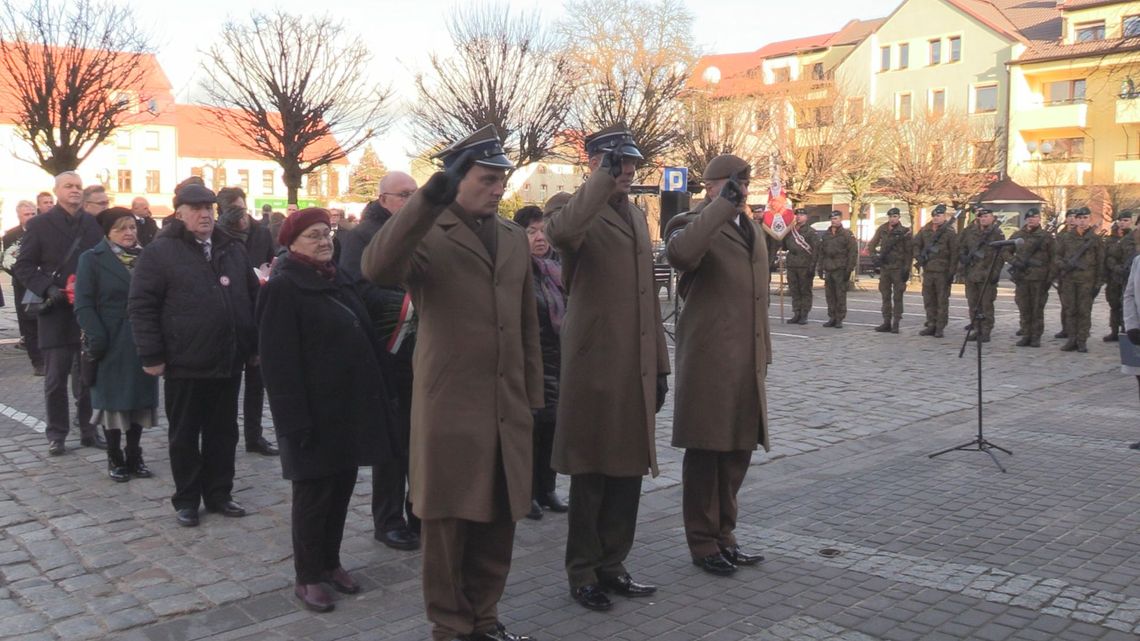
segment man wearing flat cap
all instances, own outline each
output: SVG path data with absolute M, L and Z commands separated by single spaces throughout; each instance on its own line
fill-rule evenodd
M 934 207 L 931 213 L 931 221 L 924 225 L 916 237 L 914 246 L 917 266 L 923 270 L 922 294 L 926 318 L 924 329 L 918 333 L 922 336 L 932 336 L 942 339 L 949 317 L 949 306 L 950 290 L 957 267 L 958 238 L 952 220 L 947 220 L 947 207 L 940 203 Z
M 873 329 L 877 332 L 885 332 L 898 333 L 903 311 L 904 294 L 911 275 L 913 255 L 913 236 L 910 229 L 901 224 L 901 211 L 897 208 L 890 208 L 887 213 L 888 220 L 877 229 L 868 246 L 873 262 L 879 271 L 879 290 L 881 297 L 882 324 Z
M 253 309 L 260 284 L 249 265 L 243 244 L 215 227 L 214 213 L 215 193 L 201 184 L 189 183 L 176 190 L 174 220 L 162 229 L 137 260 L 131 283 L 128 308 L 135 343 L 145 372 L 164 377 L 165 412 L 169 425 L 169 455 L 175 490 L 172 500 L 178 524 L 189 528 L 199 524 L 199 505 L 228 517 L 244 517 L 245 511 L 232 497 L 235 451 L 238 440 L 237 413 L 241 371 L 247 363 L 257 364 Z
M 768 258 L 761 228 L 745 214 L 750 174 L 748 163 L 732 154 L 714 157 L 705 172 L 705 198 L 693 211 L 673 218 L 665 230 L 668 262 L 681 272 L 678 294 L 686 301 L 677 326 L 676 351 L 677 372 L 672 446 L 685 448 L 682 471 L 683 513 L 686 539 L 694 564 L 713 575 L 733 574 L 740 565 L 757 565 L 764 557 L 741 550 L 733 534 L 737 518 L 737 496 L 758 443 L 769 450 L 766 411 L 765 376 L 772 357 L 768 315 Z
M 963 276 L 970 320 L 973 326 L 967 339 L 989 342 L 994 324 L 994 305 L 1003 262 L 1000 248 L 994 247 L 989 243 L 1005 240 L 1004 234 L 997 223 L 993 212 L 987 208 L 978 208 L 975 213 L 975 220 L 963 231 L 959 245 L 959 268 Z M 976 321 L 980 311 L 982 318 L 979 326 Z
M 808 224 L 808 215 L 805 209 L 795 209 L 795 220 L 792 229 L 780 242 L 786 251 L 785 266 L 788 279 L 788 288 L 792 300 L 793 316 L 786 321 L 790 324 L 806 324 L 813 304 L 813 288 L 816 268 L 818 264 L 820 237 Z
M 363 276 L 382 287 L 405 287 L 419 315 L 413 365 L 409 486 L 413 511 L 421 520 L 423 592 L 433 640 L 504 641 L 530 638 L 507 632 L 499 621 L 497 607 L 510 569 L 515 523 L 530 510 L 532 474 L 532 410 L 543 407 L 543 370 L 529 245 L 524 229 L 496 215 L 511 165 L 494 128 L 488 125 L 437 154 L 445 169 L 434 174 L 373 237 L 360 260 Z
M 1041 227 L 1041 214 L 1037 208 L 1031 208 L 1025 213 L 1023 226 L 1011 235 L 1011 239 L 1024 239 L 1023 244 L 1007 247 L 1003 250 L 1005 259 L 1009 266 L 1010 279 L 1015 283 L 1015 302 L 1019 311 L 1021 337 L 1015 345 L 1021 347 L 1039 347 L 1044 328 L 1044 310 L 1053 278 L 1055 245 L 1052 235 Z
M 820 276 L 824 281 L 829 320 L 823 323 L 823 327 L 842 328 L 847 309 L 847 284 L 851 274 L 857 266 L 858 254 L 858 244 L 851 231 L 842 226 L 842 213 L 833 210 L 830 215 L 830 225 L 823 235 L 820 245 L 820 258 L 818 264 Z
M 613 606 L 606 591 L 629 597 L 653 595 L 655 587 L 634 582 L 624 564 L 634 539 L 642 479 L 647 472 L 658 474 L 655 447 L 655 415 L 664 403 L 670 368 L 659 303 L 653 281 L 653 263 L 646 215 L 628 199 L 638 161 L 644 159 L 629 130 L 617 124 L 585 139 L 590 175 L 572 196 L 561 192 L 548 200 L 546 234 L 563 258 L 563 275 L 570 301 L 562 327 L 562 377 L 552 462 L 554 470 L 571 476 L 566 565 L 572 597 L 587 609 L 606 610 Z
M 1091 308 L 1104 281 L 1104 246 L 1100 238 L 1090 226 L 1090 214 L 1088 208 L 1079 208 L 1068 213 L 1066 217 L 1066 231 L 1058 236 L 1056 252 L 1056 270 L 1065 321 L 1063 326 L 1069 340 L 1061 347 L 1062 351 L 1087 352 L 1087 341 L 1091 327 Z
M 1135 243 L 1133 233 L 1133 213 L 1129 209 L 1120 213 L 1108 236 L 1104 238 L 1105 272 L 1105 298 L 1110 308 L 1110 333 L 1103 337 L 1104 342 L 1115 342 L 1119 340 L 1119 334 L 1123 326 L 1123 289 L 1127 281 L 1135 251 Z

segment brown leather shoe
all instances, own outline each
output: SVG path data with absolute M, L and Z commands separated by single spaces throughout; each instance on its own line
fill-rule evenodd
M 336 591 L 345 594 L 355 594 L 361 591 L 360 586 L 342 566 L 326 573 L 326 581 L 330 583 Z
M 335 606 L 332 598 L 322 584 L 296 584 L 294 592 L 296 597 L 302 602 L 305 608 L 313 611 L 322 613 L 332 611 Z

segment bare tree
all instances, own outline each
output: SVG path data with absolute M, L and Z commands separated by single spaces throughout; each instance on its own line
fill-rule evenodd
M 858 229 L 858 220 L 864 213 L 870 196 L 890 166 L 889 154 L 890 126 L 890 113 L 882 110 L 873 110 L 868 113 L 845 113 L 845 126 L 856 128 L 857 131 L 844 159 L 840 163 L 833 180 L 836 184 L 844 189 L 849 197 L 853 231 Z M 917 221 L 916 212 L 909 212 L 912 217 L 912 226 Z
M 754 95 L 747 95 L 719 98 L 707 91 L 689 90 L 684 93 L 681 99 L 684 111 L 677 143 L 677 155 L 682 164 L 690 170 L 690 181 L 700 181 L 707 164 L 715 157 L 722 154 L 734 154 L 747 161 L 754 167 L 767 163 L 767 149 L 765 137 L 759 134 L 759 125 L 767 120 L 757 115 L 766 113 L 773 107 L 764 98 Z
M 538 12 L 515 14 L 508 5 L 475 5 L 456 10 L 447 27 L 456 53 L 453 57 L 431 54 L 428 72 L 416 74 L 417 100 L 411 109 L 415 124 L 412 135 L 422 148 L 429 148 L 443 141 L 455 141 L 488 124 L 494 125 L 504 140 L 504 148 L 519 167 L 539 161 L 550 155 L 563 133 L 574 86 L 569 59 L 553 33 L 542 26 Z
M 693 16 L 680 0 L 655 0 L 648 2 L 629 0 L 565 0 L 566 17 L 558 27 L 566 42 L 579 84 L 572 110 L 572 124 L 580 135 L 623 122 L 632 132 L 649 165 L 673 148 L 681 132 L 684 112 L 679 99 L 698 53 L 692 42 Z
M 34 163 L 52 175 L 78 168 L 97 146 L 149 102 L 145 87 L 151 68 L 142 60 L 153 51 L 148 37 L 140 28 L 130 7 L 118 3 L 93 0 L 58 1 L 34 0 L 30 3 L 4 0 L 0 8 L 0 90 L 10 96 L 15 109 L 11 116 L 17 126 L 18 136 L 31 148 Z
M 227 22 L 201 64 L 214 121 L 208 124 L 251 152 L 274 161 L 282 167 L 289 202 L 295 202 L 303 177 L 352 153 L 389 126 L 390 91 L 371 82 L 366 75 L 373 57 L 362 38 L 349 36 L 343 25 L 325 17 L 300 17 L 277 10 L 271 13 L 252 13 L 249 23 Z

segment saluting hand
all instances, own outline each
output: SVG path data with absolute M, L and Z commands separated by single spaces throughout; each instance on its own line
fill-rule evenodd
M 454 201 L 457 195 L 459 185 L 474 162 L 476 156 L 472 150 L 466 150 L 446 171 L 439 171 L 432 175 L 422 189 L 425 198 L 430 202 L 436 205 L 449 205 Z
M 744 195 L 738 183 L 730 177 L 720 189 L 719 196 L 732 204 L 735 208 L 739 208 L 744 203 Z
M 620 145 L 615 145 L 612 149 L 608 150 L 603 156 L 601 164 L 601 168 L 608 170 L 611 176 L 615 178 L 619 177 L 623 171 L 623 162 L 624 156 L 620 149 Z

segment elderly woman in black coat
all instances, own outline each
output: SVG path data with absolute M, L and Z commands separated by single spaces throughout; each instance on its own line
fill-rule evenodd
M 75 296 L 74 311 L 83 333 L 84 349 L 96 362 L 96 376 L 91 392 L 92 405 L 97 411 L 91 424 L 102 425 L 107 443 L 108 476 L 117 483 L 153 476 L 143 461 L 140 441 L 143 430 L 157 424 L 158 379 L 144 372 L 135 346 L 127 308 L 129 290 L 134 264 L 143 249 L 139 246 L 135 219 L 131 210 L 115 206 L 95 216 L 105 235 L 104 240 L 79 256 L 74 289 Z M 121 439 L 125 432 L 125 449 Z
M 374 336 L 371 321 L 349 278 L 335 268 L 328 211 L 311 207 L 295 212 L 282 224 L 277 240 L 289 252 L 278 259 L 280 268 L 263 289 L 257 302 L 261 365 L 277 435 L 284 477 L 293 483 L 292 527 L 296 579 L 295 594 L 308 609 L 325 613 L 335 607 L 325 582 L 341 593 L 354 594 L 361 588 L 340 564 L 339 550 L 359 465 L 384 465 L 393 457 L 389 427 L 392 423 L 389 399 L 380 368 L 383 349 Z

